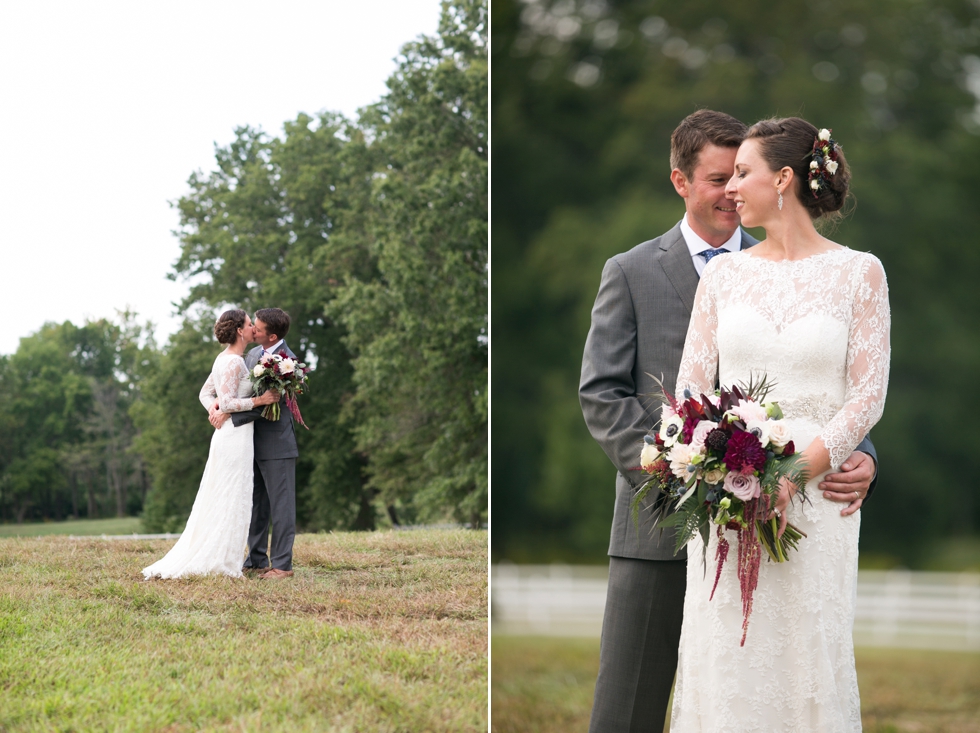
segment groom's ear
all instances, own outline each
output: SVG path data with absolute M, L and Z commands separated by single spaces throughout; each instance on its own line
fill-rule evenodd
M 670 179 L 677 193 L 684 199 L 688 198 L 690 191 L 690 184 L 685 174 L 679 169 L 676 168 L 671 171 Z

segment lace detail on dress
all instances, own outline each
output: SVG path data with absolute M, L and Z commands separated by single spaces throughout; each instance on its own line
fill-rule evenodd
M 791 504 L 786 514 L 807 536 L 787 563 L 762 562 L 745 647 L 739 647 L 742 616 L 740 585 L 732 558 L 725 564 L 712 600 L 717 537 L 710 534 L 705 574 L 700 536 L 690 542 L 687 583 L 671 731 L 723 733 L 790 731 L 797 733 L 852 733 L 862 729 L 852 639 L 856 585 L 860 512 L 841 518 L 839 505 L 823 498 L 816 486 L 818 475 L 807 485 L 812 505 Z M 819 436 L 830 453 L 832 466 L 838 467 L 881 416 L 887 386 L 889 351 L 889 316 L 885 276 L 877 258 L 843 248 L 795 262 L 770 262 L 743 252 L 717 258 L 707 265 L 699 287 L 676 388 L 710 393 L 718 380 L 726 386 L 764 373 L 775 382 L 771 396 L 780 403 L 800 451 Z M 736 534 L 726 530 L 727 541 L 736 543 Z
M 251 395 L 253 390 L 250 383 L 248 370 L 242 357 L 228 352 L 222 352 L 216 359 L 214 366 L 199 394 L 199 399 L 206 409 L 210 409 L 216 398 L 222 411 L 227 413 L 245 411 L 253 408 L 253 400 L 249 397 L 244 398 L 239 394 L 243 379 L 249 386 L 243 395 Z

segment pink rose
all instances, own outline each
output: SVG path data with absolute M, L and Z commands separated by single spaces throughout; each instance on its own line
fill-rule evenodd
M 743 421 L 747 422 L 756 420 L 763 421 L 767 419 L 766 409 L 760 404 L 750 400 L 740 400 L 737 406 L 731 408 L 730 412 L 734 414 Z
M 724 488 L 742 501 L 747 501 L 759 497 L 761 493 L 761 485 L 757 476 L 731 472 L 725 477 L 724 484 Z

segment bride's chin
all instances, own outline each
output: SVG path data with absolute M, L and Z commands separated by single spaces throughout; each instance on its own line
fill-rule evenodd
M 766 222 L 759 219 L 750 212 L 748 214 L 742 213 L 741 218 L 741 226 L 744 228 L 748 228 L 765 227 Z

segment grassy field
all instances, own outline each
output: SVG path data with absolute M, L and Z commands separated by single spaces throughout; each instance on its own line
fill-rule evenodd
M 865 733 L 980 733 L 980 654 L 859 648 L 856 652 Z M 565 639 L 502 636 L 492 639 L 491 729 L 496 733 L 562 733 L 587 730 L 598 663 L 598 639 Z
M 31 537 L 57 535 L 93 536 L 131 534 L 143 532 L 141 521 L 138 517 L 125 517 L 121 518 L 71 520 L 58 522 L 29 523 L 19 524 L 0 524 L 0 537 Z
M 44 730 L 183 731 L 487 731 L 487 532 L 463 530 L 408 531 L 297 536 L 294 579 L 276 581 L 206 577 L 175 581 L 144 581 L 139 570 L 162 556 L 173 542 L 44 537 L 0 539 L 0 731 Z

